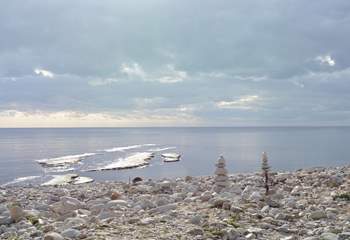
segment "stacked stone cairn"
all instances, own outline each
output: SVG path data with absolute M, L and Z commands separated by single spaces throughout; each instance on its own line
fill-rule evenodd
M 216 164 L 216 168 L 214 182 L 214 191 L 217 192 L 221 192 L 224 188 L 228 187 L 228 178 L 227 174 L 228 172 L 225 167 L 226 166 L 226 162 L 223 156 L 220 156 L 219 160 L 218 158 L 218 163 Z
M 268 157 L 266 152 L 263 152 L 262 155 L 262 167 L 264 182 L 264 186 L 266 191 L 266 195 L 270 194 L 269 193 L 269 173 L 270 167 L 268 163 Z

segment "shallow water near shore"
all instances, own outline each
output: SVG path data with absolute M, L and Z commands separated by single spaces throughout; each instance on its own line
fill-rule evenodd
M 269 155 L 269 160 L 273 170 L 292 170 L 303 168 L 321 166 L 338 166 L 350 164 L 350 153 L 349 149 L 350 135 L 350 127 L 248 127 L 238 128 L 81 128 L 59 129 L 0 129 L 0 184 L 4 184 L 15 180 L 15 182 L 40 181 L 50 176 L 68 173 L 78 173 L 79 175 L 93 177 L 96 181 L 107 180 L 126 180 L 138 176 L 145 178 L 157 178 L 193 175 L 211 175 L 214 170 L 214 164 L 220 154 L 224 155 L 227 161 L 227 167 L 230 172 L 250 172 L 260 170 L 260 155 L 262 151 L 267 151 Z M 89 169 L 102 167 L 141 152 L 151 152 L 155 153 L 148 166 L 135 169 L 88 172 Z M 44 168 L 35 160 L 50 159 L 55 159 L 68 156 L 75 163 L 54 168 Z M 179 162 L 164 163 L 161 154 L 169 152 L 182 154 Z M 85 156 L 77 162 L 74 158 Z

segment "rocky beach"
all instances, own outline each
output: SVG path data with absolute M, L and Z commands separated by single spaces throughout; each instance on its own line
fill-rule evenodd
M 0 239 L 22 240 L 33 239 L 55 240 L 68 239 L 207 239 L 225 239 L 230 240 L 249 239 L 294 240 L 298 239 L 311 240 L 341 240 L 350 239 L 350 166 L 303 169 L 292 172 L 270 172 L 271 181 L 269 195 L 265 194 L 263 173 L 227 174 L 227 178 L 220 177 L 220 181 L 227 181 L 219 191 L 215 187 L 218 176 L 187 177 L 174 179 L 144 180 L 133 184 L 122 182 L 95 182 L 76 185 L 72 184 L 61 186 L 16 186 L 0 188 Z

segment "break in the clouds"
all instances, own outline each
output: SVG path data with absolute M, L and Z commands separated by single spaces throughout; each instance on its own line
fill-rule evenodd
M 160 66 L 156 73 L 148 73 L 139 65 L 141 64 L 135 63 L 130 64 L 122 63 L 120 72 L 124 74 L 129 78 L 133 79 L 137 79 L 145 81 L 153 81 L 161 83 L 175 83 L 184 81 L 188 76 L 187 72 L 183 71 L 177 70 L 174 65 L 170 64 L 168 64 L 165 66 Z
M 12 0 L 0 2 L 0 127 L 15 126 L 185 126 L 288 125 L 350 125 L 350 46 L 348 42 L 350 34 L 350 2 L 346 0 L 325 1 L 277 0 L 228 1 L 196 0 L 192 1 L 152 0 L 148 1 L 94 0 L 54 0 L 47 2 L 37 0 L 29 1 Z
M 54 76 L 54 74 L 48 70 L 36 68 L 35 70 L 34 68 L 34 73 L 41 76 L 49 78 L 53 78 Z
M 314 59 L 319 62 L 321 63 L 319 64 L 325 64 L 331 66 L 335 66 L 336 63 L 334 59 L 329 55 L 320 55 L 322 56 L 318 56 Z
M 259 96 L 255 95 L 250 95 L 252 96 L 245 96 L 238 98 L 240 99 L 229 101 L 220 101 L 216 103 L 217 107 L 223 109 L 247 109 L 245 110 L 253 109 L 259 99 Z

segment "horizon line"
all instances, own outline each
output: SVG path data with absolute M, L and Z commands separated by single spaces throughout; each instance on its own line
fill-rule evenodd
M 38 126 L 32 127 L 0 127 L 0 129 L 95 129 L 99 128 L 101 129 L 122 128 L 317 128 L 346 127 L 350 127 L 350 125 L 259 125 L 245 126 L 241 125 L 243 126 L 121 126 L 105 127 L 101 126 L 85 127 L 75 127 L 71 126 L 63 127 L 57 126 L 59 127 L 36 127 Z

